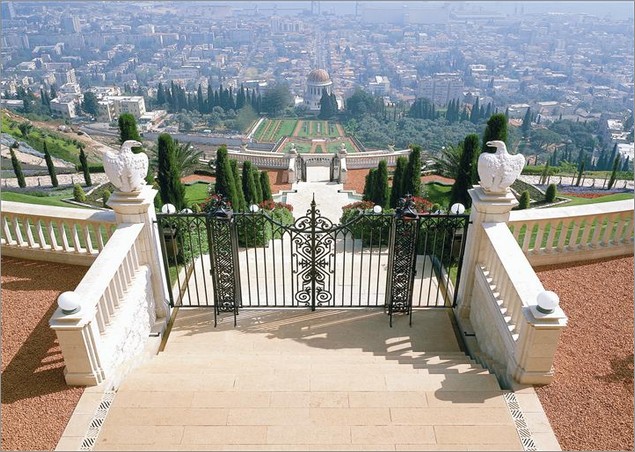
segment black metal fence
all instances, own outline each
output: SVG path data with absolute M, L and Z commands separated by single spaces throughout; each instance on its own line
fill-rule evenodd
M 361 212 L 345 224 L 335 224 L 321 215 L 313 202 L 306 215 L 291 222 L 265 211 L 233 213 L 222 208 L 209 213 L 157 214 L 166 274 L 171 288 L 170 301 L 172 306 L 215 307 L 214 313 L 233 312 L 234 318 L 240 308 L 384 308 L 392 317 L 393 313 L 412 314 L 412 308 L 429 307 L 449 307 L 454 306 L 468 223 L 467 215 L 420 215 L 411 210 L 397 209 L 397 214 Z

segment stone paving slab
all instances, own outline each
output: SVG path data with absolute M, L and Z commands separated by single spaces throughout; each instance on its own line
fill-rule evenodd
M 461 352 L 448 311 L 428 309 L 414 312 L 412 328 L 405 322 L 398 322 L 390 329 L 384 313 L 370 310 L 344 310 L 324 312 L 245 312 L 237 328 L 224 325 L 210 329 L 211 318 L 202 315 L 201 309 L 189 309 L 178 312 L 173 329 L 176 342 L 154 359 L 135 370 L 121 385 L 95 445 L 94 450 L 465 450 L 478 447 L 522 449 L 515 426 L 494 376 L 484 371 Z M 431 373 L 429 368 L 416 369 L 409 363 L 418 359 L 439 366 L 440 373 Z M 451 366 L 476 369 L 481 374 L 459 373 Z M 214 372 L 195 372 L 197 366 L 212 370 L 217 361 L 220 367 Z M 190 340 L 197 344 L 186 355 L 182 349 Z M 257 369 L 270 370 L 260 373 L 247 371 L 252 361 Z M 236 346 L 218 351 L 214 343 Z M 163 373 L 147 372 L 161 367 Z

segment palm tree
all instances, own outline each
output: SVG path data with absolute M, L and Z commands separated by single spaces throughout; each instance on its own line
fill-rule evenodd
M 433 157 L 434 167 L 439 175 L 450 178 L 454 178 L 458 172 L 460 167 L 461 157 L 463 153 L 463 143 L 459 143 L 458 145 L 454 146 L 451 145 L 444 147 L 439 155 Z

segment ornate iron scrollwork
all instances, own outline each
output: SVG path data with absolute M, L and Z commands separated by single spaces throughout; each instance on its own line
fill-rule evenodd
M 224 312 L 234 312 L 234 325 L 236 325 L 236 317 L 241 299 L 239 273 L 237 266 L 238 261 L 237 252 L 238 247 L 235 224 L 232 210 L 228 208 L 226 200 L 222 197 L 217 206 L 207 215 L 208 227 L 208 236 L 211 264 L 211 272 L 214 289 L 215 312 L 214 321 L 217 325 L 217 315 Z
M 416 252 L 419 224 L 417 212 L 411 194 L 405 197 L 400 199 L 400 204 L 396 211 L 391 236 L 391 254 L 389 258 L 389 284 L 387 292 L 387 305 L 390 318 L 390 326 L 392 326 L 392 317 L 395 312 L 410 314 L 410 324 L 412 317 L 412 295 L 415 272 Z
M 295 231 L 292 238 L 294 252 L 293 256 L 296 284 L 294 299 L 298 305 L 309 306 L 313 310 L 318 306 L 328 306 L 333 299 L 333 295 L 330 289 L 333 270 L 331 267 L 335 241 L 332 230 L 334 225 L 328 218 L 322 217 L 313 199 L 309 210 L 307 210 L 307 215 L 297 219 L 294 225 Z

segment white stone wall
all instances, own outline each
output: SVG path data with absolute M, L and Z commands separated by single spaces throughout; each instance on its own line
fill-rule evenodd
M 155 305 L 152 293 L 151 272 L 149 266 L 141 266 L 137 272 L 115 316 L 106 333 L 102 336 L 103 354 L 105 358 L 103 366 L 107 374 L 111 374 L 124 364 L 140 355 L 144 349 L 152 327 L 156 321 Z

